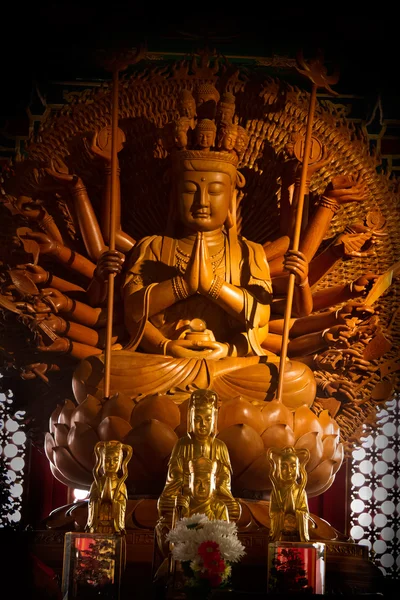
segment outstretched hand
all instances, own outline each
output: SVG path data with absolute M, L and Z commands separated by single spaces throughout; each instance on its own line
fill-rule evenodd
M 109 274 L 113 274 L 117 275 L 121 273 L 123 265 L 125 259 L 124 255 L 120 252 L 116 250 L 108 250 L 100 256 L 94 273 L 94 277 L 99 281 L 103 282 L 107 280 Z
M 295 274 L 295 281 L 297 285 L 304 285 L 307 280 L 309 267 L 307 258 L 302 252 L 293 250 L 289 250 L 285 255 L 284 260 L 284 268 L 291 273 Z
M 340 175 L 335 177 L 334 177 L 324 192 L 324 196 L 341 204 L 352 202 L 360 202 L 366 200 L 368 196 L 368 187 L 362 180 L 360 175 L 356 178 L 352 176 L 344 175 Z

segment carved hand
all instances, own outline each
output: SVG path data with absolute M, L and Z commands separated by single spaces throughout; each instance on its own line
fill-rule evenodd
M 350 202 L 359 202 L 365 200 L 368 196 L 368 188 L 366 184 L 361 181 L 361 175 L 357 178 L 351 176 L 341 175 L 333 178 L 331 182 L 328 186 L 323 195 L 329 199 L 334 200 L 340 204 L 344 204 Z
M 336 319 L 339 324 L 346 324 L 351 319 L 363 320 L 364 319 L 371 316 L 376 311 L 371 307 L 366 305 L 361 302 L 348 302 L 336 312 Z
M 23 235 L 23 237 L 27 239 L 31 239 L 37 242 L 39 246 L 41 254 L 52 255 L 58 254 L 57 253 L 58 246 L 56 241 L 48 235 L 44 233 L 38 232 L 30 232 Z
M 306 283 L 308 275 L 308 262 L 306 257 L 303 253 L 299 251 L 290 250 L 285 254 L 284 261 L 284 268 L 291 273 L 294 273 L 295 277 L 295 281 L 297 285 L 302 285 Z
M 68 185 L 74 187 L 78 185 L 83 185 L 82 180 L 78 176 L 73 174 L 69 174 L 68 169 L 64 164 L 55 165 L 53 161 L 51 161 L 51 167 L 45 168 L 45 172 L 58 184 L 62 186 Z
M 200 254 L 199 287 L 199 292 L 203 295 L 208 295 L 214 278 L 213 270 L 208 248 L 207 242 L 202 231 L 198 235 L 198 241 L 200 248 Z
M 329 382 L 325 388 L 325 393 L 327 397 L 331 396 L 336 397 L 340 400 L 342 396 L 346 400 L 353 402 L 355 401 L 357 395 L 352 386 L 347 379 L 339 379 L 333 382 Z
M 121 273 L 123 264 L 125 260 L 125 256 L 120 252 L 116 250 L 112 251 L 108 250 L 101 255 L 97 263 L 96 270 L 95 268 L 94 276 L 98 281 L 103 282 L 107 280 L 109 274 L 113 274 L 113 273 L 117 275 Z
M 350 285 L 350 290 L 353 296 L 356 297 L 361 295 L 366 296 L 370 290 L 374 282 L 378 277 L 378 276 L 372 273 L 368 273 L 361 276 L 354 280 Z
M 219 359 L 228 356 L 229 350 L 229 345 L 227 344 L 213 341 L 203 341 L 199 342 L 191 340 L 185 340 L 171 340 L 166 345 L 166 354 L 178 358 L 198 358 L 218 360 Z
M 353 334 L 352 330 L 346 325 L 336 325 L 326 330 L 323 334 L 323 338 L 326 343 L 331 346 L 348 348 L 350 346 L 349 339 Z
M 38 202 L 29 197 L 25 196 L 20 196 L 16 201 L 15 205 L 18 210 L 20 214 L 32 221 L 37 221 L 43 219 L 47 212 Z
M 372 232 L 354 233 L 346 233 L 346 232 L 339 235 L 333 246 L 335 253 L 338 257 L 344 257 L 348 258 L 359 257 L 364 257 L 371 256 L 375 251 L 373 247 L 376 242 L 375 238 Z M 364 246 L 364 250 L 360 250 L 363 248 Z
M 38 350 L 45 352 L 59 352 L 66 353 L 70 348 L 70 340 L 64 337 L 60 337 L 52 343 L 50 345 L 46 346 L 43 342 L 39 334 L 37 337 L 37 346 Z
M 67 311 L 70 307 L 71 300 L 61 292 L 53 288 L 45 288 L 42 290 L 45 297 L 45 301 L 52 309 L 56 313 L 60 311 Z
M 19 268 L 26 270 L 29 278 L 36 284 L 44 284 L 48 281 L 49 277 L 49 272 L 40 266 L 29 263 L 19 266 Z
M 198 234 L 192 249 L 192 253 L 189 260 L 185 273 L 183 277 L 183 281 L 188 294 L 191 295 L 195 294 L 199 289 L 200 258 L 200 247 L 199 234 Z

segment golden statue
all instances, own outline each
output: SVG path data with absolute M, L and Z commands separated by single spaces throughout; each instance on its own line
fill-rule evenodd
M 182 516 L 186 516 L 184 512 L 199 512 L 202 507 L 211 513 L 215 510 L 219 519 L 226 513 L 226 520 L 238 520 L 241 510 L 240 505 L 232 495 L 230 487 L 231 483 L 231 468 L 228 450 L 224 442 L 216 437 L 217 413 L 217 394 L 209 390 L 197 390 L 191 394 L 188 415 L 187 434 L 176 442 L 169 462 L 167 480 L 158 502 L 158 509 L 160 520 L 163 526 L 172 527 L 174 508 L 183 508 Z M 201 484 L 197 485 L 197 476 L 204 486 L 203 492 L 200 494 Z M 207 487 L 210 491 L 205 494 Z M 199 470 L 203 475 L 199 476 Z
M 117 441 L 101 442 L 96 443 L 95 449 L 96 463 L 93 471 L 94 481 L 91 487 L 90 492 L 86 530 L 91 533 L 117 533 L 123 535 L 125 531 L 125 519 L 127 496 L 125 481 L 128 475 L 127 465 L 132 455 L 132 447 Z M 122 469 L 122 476 L 117 475 Z
M 305 468 L 310 456 L 309 449 L 302 449 L 298 450 L 292 447 L 287 447 L 283 449 L 269 448 L 267 455 L 272 467 L 270 476 L 272 484 L 272 488 L 270 500 L 270 535 L 271 541 L 280 541 L 285 540 L 306 542 L 310 540 L 308 529 L 309 514 L 307 496 L 305 489 L 307 481 L 307 474 Z
M 218 467 L 218 462 L 204 457 L 200 457 L 194 460 L 190 460 L 188 464 L 189 472 L 189 484 L 190 496 L 185 496 L 181 495 L 177 497 L 176 509 L 180 517 L 189 517 L 195 514 L 204 514 L 211 520 L 222 520 L 229 521 L 229 515 L 227 507 L 224 503 L 216 499 L 215 493 L 216 489 L 216 474 Z

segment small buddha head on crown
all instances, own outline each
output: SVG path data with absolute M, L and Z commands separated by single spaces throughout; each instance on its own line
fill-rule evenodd
M 216 114 L 216 122 L 221 123 L 232 124 L 235 112 L 235 97 L 232 93 L 228 92 L 224 92 L 219 103 L 218 104 Z
M 197 439 L 205 439 L 216 434 L 216 429 L 218 409 L 218 396 L 214 391 L 205 389 L 199 389 L 192 393 L 189 401 L 188 416 L 187 430 L 189 434 Z
M 195 118 L 196 114 L 196 103 L 194 98 L 192 94 L 189 90 L 182 90 L 178 98 L 178 112 L 181 117 L 185 117 L 191 120 Z
M 220 98 L 220 94 L 213 84 L 201 84 L 196 88 L 195 95 L 198 119 L 215 119 L 217 107 Z
M 222 123 L 218 131 L 218 135 L 217 146 L 224 151 L 232 151 L 235 147 L 236 142 L 238 133 L 238 126 L 235 124 L 229 123 Z
M 198 501 L 203 502 L 211 498 L 216 488 L 216 474 L 218 466 L 218 463 L 202 456 L 195 460 L 190 460 L 188 464 L 189 472 L 189 486 L 193 499 Z

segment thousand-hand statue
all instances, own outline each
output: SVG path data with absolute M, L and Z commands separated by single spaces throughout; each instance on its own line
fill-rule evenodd
M 29 158 L 16 167 L 16 176 L 5 180 L 3 200 L 15 223 L 2 267 L 0 303 L 10 335 L 5 344 L 5 375 L 52 384 L 73 371 L 73 389 L 77 405 L 69 399 L 61 405 L 69 390 L 59 392 L 45 446 L 53 474 L 68 485 L 90 488 L 94 447 L 99 440 L 119 440 L 134 447 L 127 480 L 128 492 L 161 495 L 160 510 L 170 512 L 177 497 L 187 496 L 190 470 L 203 453 L 193 421 L 185 432 L 186 410 L 192 393 L 217 395 L 221 404 L 218 432 L 211 427 L 209 447 L 217 452 L 203 457 L 217 462 L 215 498 L 226 506 L 231 520 L 239 510 L 227 484 L 231 477 L 235 496 L 267 498 L 270 489 L 268 447 L 297 446 L 297 441 L 310 450 L 307 488 L 315 495 L 329 488 L 343 459 L 343 445 L 374 416 L 377 404 L 390 396 L 389 366 L 380 372 L 375 361 L 395 360 L 373 306 L 364 304 L 377 276 L 370 272 L 368 257 L 376 255 L 378 242 L 385 242 L 385 219 L 378 209 L 375 165 L 345 127 L 331 126 L 332 118 L 320 110 L 307 177 L 308 209 L 304 216 L 299 251 L 290 251 L 298 194 L 305 112 L 302 97 L 288 91 L 284 98 L 271 81 L 260 86 L 258 96 L 238 77 L 219 81 L 212 69 L 188 76 L 178 65 L 170 78 L 158 73 L 127 81 L 120 93 L 121 117 L 116 137 L 119 167 L 111 197 L 111 147 L 108 90 L 93 91 L 90 103 L 70 101 L 63 112 L 44 121 L 39 138 L 30 141 Z M 116 288 L 112 336 L 110 395 L 104 398 L 104 356 L 108 274 L 115 274 Z M 289 272 L 296 278 L 281 402 L 275 400 Z M 115 232 L 116 250 L 109 250 L 110 206 L 116 206 Z M 207 408 L 215 421 L 216 406 Z

